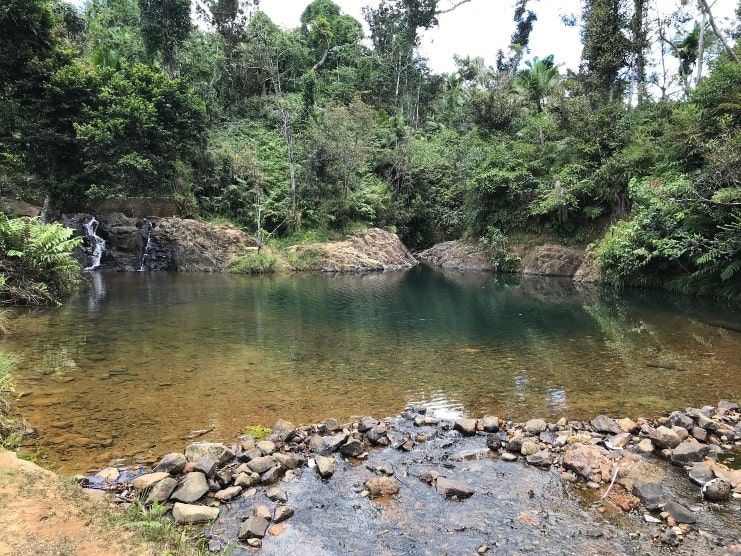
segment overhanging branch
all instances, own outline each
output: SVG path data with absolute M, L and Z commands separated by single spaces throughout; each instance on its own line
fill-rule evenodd
M 449 7 L 444 9 L 440 9 L 436 10 L 435 15 L 438 15 L 451 12 L 453 11 L 462 5 L 470 2 L 472 0 L 458 0 L 458 1 L 453 4 L 453 5 Z

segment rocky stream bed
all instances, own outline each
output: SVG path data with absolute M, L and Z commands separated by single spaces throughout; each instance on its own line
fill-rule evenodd
M 113 504 L 165 504 L 173 520 L 181 524 L 204 523 L 202 533 L 207 552 L 241 554 L 533 554 L 741 554 L 741 470 L 732 468 L 741 460 L 741 411 L 737 404 L 723 400 L 714 407 L 688 408 L 658 419 L 614 419 L 601 414 L 589 422 L 530 420 L 524 423 L 505 422 L 492 415 L 477 419 L 448 419 L 423 406 L 410 406 L 398 416 L 379 420 L 366 416 L 344 425 L 331 418 L 318 424 L 298 427 L 281 420 L 265 440 L 244 436 L 231 443 L 193 442 L 181 453 L 166 454 L 153 469 L 110 466 L 91 476 L 77 477 L 82 486 L 109 491 Z

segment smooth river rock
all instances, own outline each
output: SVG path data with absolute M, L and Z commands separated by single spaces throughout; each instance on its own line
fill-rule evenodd
M 170 453 L 163 457 L 153 470 L 155 472 L 166 472 L 172 475 L 177 475 L 181 473 L 185 467 L 187 460 L 185 455 L 181 453 Z
M 185 504 L 178 502 L 174 504 L 172 512 L 175 522 L 179 524 L 186 524 L 210 521 L 217 519 L 219 515 L 219 508 L 200 505 Z
M 660 483 L 648 482 L 646 483 L 635 483 L 632 490 L 633 495 L 638 497 L 643 505 L 649 510 L 657 510 L 664 506 L 667 501 Z
M 171 498 L 187 504 L 194 502 L 201 498 L 209 489 L 205 475 L 200 472 L 192 472 L 187 474 L 186 478 L 182 485 L 176 489 Z
M 476 434 L 476 425 L 477 421 L 474 419 L 457 419 L 454 424 L 454 430 L 459 431 L 462 435 L 467 436 L 472 436 Z
M 240 528 L 238 535 L 239 540 L 245 540 L 253 538 L 263 538 L 269 526 L 269 521 L 263 517 L 254 515 L 250 515 L 244 522 Z
M 539 434 L 547 429 L 547 423 L 542 419 L 535 418 L 527 421 L 524 425 L 524 430 L 531 434 Z
M 697 442 L 688 441 L 680 443 L 676 448 L 671 450 L 670 456 L 670 460 L 673 464 L 678 465 L 694 462 L 702 462 L 704 458 L 709 452 L 709 448 L 707 445 Z
M 246 466 L 252 471 L 259 474 L 265 473 L 265 472 L 279 464 L 278 460 L 274 456 L 270 455 L 271 456 L 264 456 L 256 458 L 246 463 Z
M 692 524 L 696 522 L 693 512 L 679 503 L 671 501 L 664 504 L 663 510 L 669 514 L 678 523 Z
M 145 505 L 150 505 L 156 502 L 160 503 L 168 500 L 177 486 L 177 481 L 171 477 L 167 477 L 153 485 L 145 501 Z
M 193 462 L 202 457 L 208 457 L 219 462 L 219 465 L 223 465 L 227 462 L 233 459 L 235 455 L 233 451 L 222 443 L 196 442 L 186 447 L 185 456 L 188 461 Z
M 599 467 L 602 457 L 605 451 L 597 446 L 589 445 L 577 444 L 568 448 L 564 454 L 563 459 L 563 466 L 572 471 L 586 480 L 590 482 L 595 469 Z
M 224 502 L 229 501 L 238 496 L 243 490 L 241 486 L 232 486 L 219 491 L 214 494 L 214 499 Z
M 733 487 L 731 483 L 720 478 L 715 478 L 706 483 L 702 488 L 703 497 L 707 500 L 714 501 L 727 501 L 731 499 L 733 492 Z
M 151 487 L 158 482 L 170 477 L 170 474 L 166 472 L 158 472 L 156 473 L 150 473 L 137 477 L 133 480 L 132 484 L 135 490 L 142 490 L 147 489 Z
M 675 448 L 680 444 L 681 440 L 675 431 L 662 425 L 657 428 L 647 427 L 645 428 L 649 437 L 655 446 L 662 448 Z
M 621 430 L 617 423 L 612 419 L 605 415 L 599 415 L 591 421 L 592 428 L 598 432 L 613 434 L 619 434 Z

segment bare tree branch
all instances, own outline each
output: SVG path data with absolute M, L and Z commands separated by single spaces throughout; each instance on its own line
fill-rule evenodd
M 727 43 L 717 27 L 709 6 L 706 0 L 699 0 L 700 9 L 708 18 L 712 29 L 716 36 L 721 42 L 726 51 L 736 63 L 741 63 L 741 62 L 735 52 Z
M 454 3 L 451 7 L 444 9 L 440 9 L 435 12 L 435 15 L 438 15 L 451 12 L 453 11 L 462 5 L 470 2 L 472 0 L 458 0 L 458 1 Z

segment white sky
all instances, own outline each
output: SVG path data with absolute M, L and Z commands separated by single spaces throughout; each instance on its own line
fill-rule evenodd
M 429 60 L 429 66 L 436 73 L 451 72 L 456 68 L 453 59 L 454 54 L 483 57 L 488 65 L 494 65 L 498 49 L 506 50 L 515 27 L 513 20 L 514 0 L 472 0 L 453 11 L 439 16 L 439 26 L 431 30 L 423 37 L 422 52 Z M 528 7 L 538 15 L 530 41 L 530 53 L 525 59 L 535 56 L 542 58 L 550 54 L 554 55 L 556 63 L 573 70 L 577 70 L 582 48 L 578 27 L 568 28 L 562 24 L 561 14 L 580 14 L 582 0 L 531 0 Z M 298 27 L 301 13 L 312 0 L 260 0 L 260 8 L 277 24 L 288 29 Z M 727 26 L 729 19 L 733 17 L 737 0 L 716 0 L 710 2 L 714 16 L 722 28 Z M 365 25 L 361 10 L 364 5 L 377 5 L 379 0 L 333 0 L 345 14 L 353 16 Z M 670 13 L 680 0 L 656 0 L 657 10 L 663 15 Z M 86 0 L 68 0 L 79 6 Z
M 472 0 L 453 11 L 439 16 L 439 26 L 431 30 L 423 37 L 422 52 L 429 60 L 429 65 L 435 73 L 452 72 L 455 68 L 453 54 L 483 57 L 488 65 L 494 65 L 498 49 L 506 50 L 515 27 L 513 19 L 514 0 Z M 554 54 L 556 63 L 565 63 L 567 67 L 577 68 L 581 52 L 581 47 L 578 28 L 566 28 L 561 22 L 561 13 L 579 13 L 580 0 L 532 0 L 531 4 L 538 17 L 530 42 L 531 56 L 544 57 L 549 54 Z M 260 9 L 268 15 L 274 23 L 286 28 L 298 27 L 300 15 L 311 0 L 260 0 Z M 353 16 L 365 25 L 361 10 L 362 6 L 378 4 L 377 0 L 333 0 L 345 14 Z
M 435 73 L 452 72 L 455 68 L 453 54 L 483 57 L 488 65 L 495 65 L 497 50 L 503 49 L 506 54 L 515 25 L 513 19 L 515 0 L 472 0 L 453 11 L 439 16 L 439 26 L 429 31 L 423 39 L 422 52 L 429 60 L 429 65 Z M 581 10 L 582 0 L 531 0 L 527 7 L 538 15 L 530 40 L 530 53 L 525 59 L 535 56 L 542 58 L 553 53 L 556 63 L 577 71 L 582 48 L 579 27 L 565 27 L 560 19 L 562 14 L 575 14 L 578 20 Z M 285 28 L 298 27 L 300 15 L 311 0 L 260 0 L 260 9 L 270 16 L 273 22 Z M 733 17 L 737 0 L 716 0 L 710 2 L 714 16 L 721 27 L 726 27 L 727 19 Z M 354 17 L 365 25 L 361 10 L 364 5 L 378 5 L 378 0 L 333 0 L 346 14 Z M 656 0 L 657 11 L 662 15 L 670 13 L 680 0 Z

